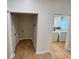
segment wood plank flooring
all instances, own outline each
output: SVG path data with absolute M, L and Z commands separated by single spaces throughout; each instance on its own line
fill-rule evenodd
M 53 42 L 51 48 L 52 46 L 52 59 L 71 59 L 71 51 L 65 50 L 65 42 Z
M 35 52 L 35 50 L 33 46 L 32 40 L 21 40 L 16 47 L 16 51 L 15 56 L 13 59 L 71 59 L 71 52 L 70 51 L 66 51 L 64 48 L 64 45 L 66 45 L 62 42 L 56 42 L 52 43 L 51 48 L 52 57 L 49 53 L 37 55 Z
M 12 59 L 51 59 L 51 57 L 49 53 L 37 55 L 35 52 L 35 50 L 33 46 L 32 40 L 26 39 L 28 40 L 21 40 L 18 44 L 16 48 L 16 50 L 15 57 Z

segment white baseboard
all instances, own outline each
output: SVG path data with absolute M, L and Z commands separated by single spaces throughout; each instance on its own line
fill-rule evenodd
M 13 53 L 12 55 L 11 53 L 10 59 L 13 59 L 15 57 L 15 53 Z
M 41 54 L 50 53 L 51 55 L 51 51 L 42 51 L 40 52 L 36 51 L 36 54 Z
M 31 38 L 20 38 L 20 40 L 29 39 L 33 39 Z

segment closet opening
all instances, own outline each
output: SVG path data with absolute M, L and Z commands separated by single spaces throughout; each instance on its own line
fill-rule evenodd
M 12 20 L 12 23 L 11 23 L 11 30 L 13 31 L 11 33 L 12 33 L 12 45 L 13 45 L 13 50 L 15 53 L 15 55 L 18 47 L 18 46 L 22 46 L 23 49 L 24 47 L 28 46 L 29 48 L 31 48 L 31 49 L 33 48 L 34 49 L 36 50 L 36 42 L 37 42 L 37 22 L 38 22 L 38 19 L 37 19 L 38 18 L 38 14 L 37 13 L 15 13 L 15 12 L 11 12 L 11 20 Z M 24 45 L 23 47 L 22 45 Z M 21 45 L 21 44 L 23 44 Z

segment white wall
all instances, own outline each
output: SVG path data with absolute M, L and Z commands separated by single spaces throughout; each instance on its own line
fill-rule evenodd
M 34 17 L 33 23 L 34 21 L 33 26 L 33 43 L 36 50 L 37 38 L 37 24 L 38 18 L 37 20 L 38 16 L 37 13 Z
M 30 14 L 18 14 L 16 15 L 18 20 L 18 24 L 19 34 L 20 38 L 31 39 L 32 39 L 33 31 L 33 23 L 34 19 L 33 21 L 34 16 Z
M 11 13 L 12 23 L 12 35 L 13 45 L 13 49 L 15 52 L 15 48 L 17 44 L 19 41 L 19 33 L 18 29 L 19 31 L 18 26 L 18 20 L 16 16 L 17 15 L 15 15 Z
M 13 44 L 14 46 L 12 38 L 12 22 L 11 15 L 8 11 L 7 15 L 7 19 L 8 17 L 7 22 L 8 22 L 7 25 L 8 30 L 7 33 L 7 37 L 8 35 L 7 39 L 7 43 L 8 43 L 7 47 L 8 51 L 7 49 L 8 55 L 6 56 L 10 59 L 13 57 L 14 53 L 13 46 L 14 48 Z
M 13 58 L 15 54 L 14 52 L 15 50 L 16 44 L 17 44 L 19 40 L 18 41 L 19 37 L 18 34 L 17 21 L 16 17 L 9 12 L 7 14 L 8 18 L 7 16 L 8 19 L 7 20 L 8 24 L 7 25 L 8 30 L 7 33 L 8 37 L 7 38 L 7 44 L 8 42 L 7 47 L 8 57 L 7 55 L 8 59 L 9 59 Z M 15 36 L 15 34 L 16 34 L 16 35 Z
M 52 41 L 52 37 L 53 23 L 53 15 L 56 14 L 70 14 L 70 7 L 71 9 L 70 4 L 71 6 L 70 2 L 72 1 L 68 0 L 18 0 L 20 1 L 16 0 L 8 0 L 8 10 L 12 11 L 13 12 L 18 12 L 33 13 L 38 13 L 38 26 L 37 30 L 38 28 L 37 33 L 37 50 L 36 48 L 38 54 L 39 53 L 49 51 L 50 45 Z
M 67 31 L 68 34 L 67 35 L 65 47 L 66 50 L 71 50 L 71 17 L 69 17 L 69 22 L 68 33 Z
M 10 36 L 9 38 L 10 34 L 9 31 L 10 27 L 8 26 L 10 26 L 9 22 L 10 22 L 9 16 L 6 18 L 8 18 L 7 23 L 8 21 L 7 25 L 7 29 L 8 27 L 7 32 L 7 53 L 8 51 L 7 55 L 7 59 L 10 59 L 11 54 L 11 50 L 10 41 Z M 7 15 L 8 15 L 8 14 L 7 13 Z
M 10 59 L 11 54 L 10 49 L 9 37 L 7 34 L 7 40 L 8 38 L 7 43 L 7 53 L 8 51 L 7 55 L 7 59 Z M 8 31 L 7 33 L 9 33 Z

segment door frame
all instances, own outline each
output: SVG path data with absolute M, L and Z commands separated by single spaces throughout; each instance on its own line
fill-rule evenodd
M 69 22 L 68 28 L 67 33 L 65 44 L 65 49 L 68 50 L 72 50 L 68 48 L 67 47 L 68 43 L 67 45 L 68 41 L 67 40 L 69 39 L 68 36 L 70 36 L 70 41 L 71 41 L 71 15 L 69 14 L 54 14 L 53 17 L 53 31 L 54 29 L 54 16 L 58 15 L 61 16 L 69 16 L 70 17 Z M 70 32 L 69 34 L 68 32 L 69 30 Z
M 9 40 L 8 38 L 9 42 L 10 46 L 9 45 L 11 56 L 10 54 L 10 59 L 12 59 L 15 55 L 15 53 L 13 49 L 15 49 L 17 47 L 13 48 L 13 47 L 12 34 L 12 24 L 11 13 L 21 13 L 25 14 L 23 13 L 28 14 L 37 14 L 37 32 L 38 30 L 38 13 L 34 13 L 33 11 L 33 13 L 29 12 L 19 12 L 11 11 L 7 10 L 7 14 L 8 18 L 7 17 L 8 26 L 7 24 L 9 33 L 6 34 L 9 35 Z M 36 44 L 37 46 L 37 41 Z

